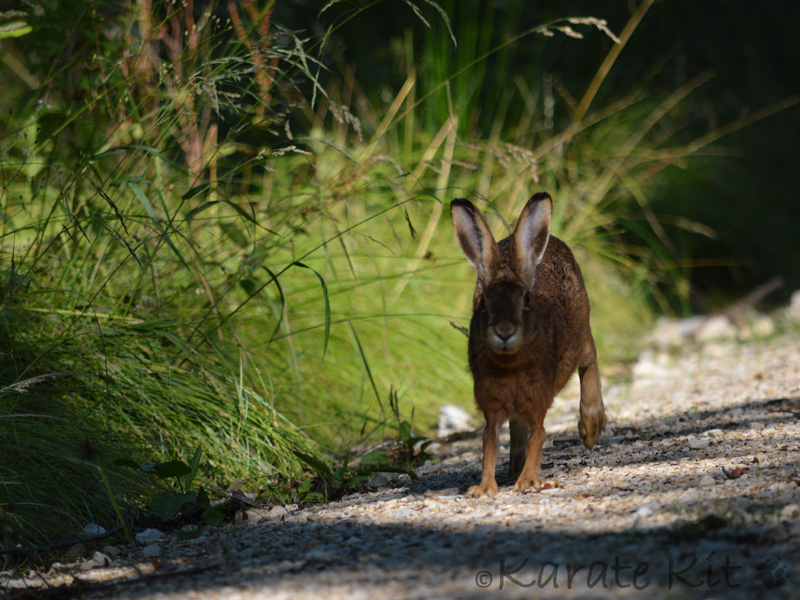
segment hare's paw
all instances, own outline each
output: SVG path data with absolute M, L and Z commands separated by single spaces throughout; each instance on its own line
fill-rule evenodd
M 496 481 L 492 480 L 493 481 L 482 481 L 481 484 L 472 486 L 468 489 L 467 496 L 475 498 L 485 495 L 492 497 L 496 495 L 498 491 L 498 487 Z
M 597 441 L 602 431 L 607 426 L 607 419 L 602 404 L 600 407 L 587 409 L 586 407 L 582 407 L 580 420 L 578 425 L 579 433 L 585 447 L 591 449 Z
M 523 492 L 530 491 L 535 491 L 539 490 L 542 486 L 541 481 L 533 478 L 529 476 L 525 476 L 521 475 L 517 480 L 514 486 L 514 490 Z

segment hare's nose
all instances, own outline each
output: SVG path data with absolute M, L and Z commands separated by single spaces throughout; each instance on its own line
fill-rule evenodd
M 499 323 L 495 327 L 495 333 L 501 340 L 505 341 L 512 337 L 515 331 L 515 327 L 510 322 L 504 321 Z

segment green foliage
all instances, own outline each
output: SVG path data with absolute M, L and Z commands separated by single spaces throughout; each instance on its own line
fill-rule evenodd
M 212 346 L 188 345 L 176 323 L 127 321 L 93 311 L 92 319 L 81 317 L 81 311 L 69 306 L 67 294 L 55 293 L 62 308 L 47 308 L 32 302 L 5 315 L 12 326 L 2 353 L 6 386 L 0 395 L 3 454 L 7 458 L 1 466 L 4 519 L 37 536 L 39 526 L 45 524 L 57 535 L 73 535 L 88 523 L 119 519 L 110 501 L 121 503 L 125 510 L 149 494 L 147 486 L 109 462 L 109 457 L 130 453 L 169 458 L 189 443 L 203 448 L 206 459 L 200 468 L 204 476 L 232 480 L 246 475 L 287 478 L 299 475 L 300 465 L 293 453 L 294 448 L 314 452 L 314 445 L 271 406 L 266 399 L 234 374 L 232 356 L 214 355 Z M 21 303 L 26 297 L 18 290 L 16 297 Z
M 387 464 L 390 459 L 385 452 L 374 450 L 361 457 L 357 464 L 351 464 L 349 453 L 345 458 L 342 464 L 332 467 L 325 460 L 309 455 L 298 453 L 298 457 L 310 468 L 314 475 L 314 479 L 308 479 L 297 491 L 302 500 L 320 500 L 327 501 L 337 499 L 354 491 L 367 482 L 377 473 L 394 473 L 407 475 L 413 479 L 419 479 L 412 469 L 392 466 Z
M 0 39 L 21 37 L 31 32 L 32 28 L 27 21 L 28 14 L 24 11 L 16 10 L 0 11 Z
M 224 520 L 225 512 L 221 505 L 211 506 L 208 494 L 202 485 L 192 490 L 200 462 L 202 452 L 199 447 L 195 452 L 189 465 L 179 459 L 161 463 L 149 463 L 139 464 L 128 458 L 117 459 L 114 464 L 118 466 L 129 467 L 154 476 L 169 487 L 170 491 L 156 494 L 150 502 L 151 508 L 162 521 L 168 521 L 180 515 L 186 519 L 199 519 L 210 525 L 218 525 Z
M 427 448 L 432 444 L 433 440 L 424 436 L 414 435 L 412 428 L 414 410 L 411 411 L 411 421 L 402 419 L 399 407 L 399 399 L 396 391 L 390 390 L 389 400 L 391 408 L 397 423 L 397 438 L 401 444 L 401 462 L 408 468 L 412 468 L 416 465 L 421 464 L 428 460 L 439 460 L 436 456 L 431 453 L 427 452 Z M 419 443 L 419 449 L 416 448 Z
M 255 41 L 250 23 L 222 24 L 213 7 L 198 16 L 191 8 L 157 4 L 145 15 L 143 5 L 97 2 L 91 15 L 65 3 L 45 3 L 28 16 L 34 30 L 24 38 L 26 45 L 3 48 L 4 61 L 18 77 L 0 116 L 0 204 L 0 251 L 7 283 L 1 294 L 3 334 L 0 415 L 5 460 L 0 470 L 3 543 L 74 535 L 88 522 L 111 522 L 148 495 L 147 484 L 110 462 L 108 456 L 133 453 L 155 457 L 157 465 L 188 447 L 202 448 L 206 459 L 201 467 L 204 477 L 292 479 L 303 469 L 294 451 L 318 452 L 314 444 L 273 407 L 270 376 L 255 365 L 226 319 L 254 293 L 254 273 L 271 271 L 260 264 L 272 249 L 263 239 L 243 249 L 241 227 L 256 226 L 252 211 L 217 195 L 217 173 L 224 173 L 236 146 L 215 143 L 223 114 L 255 119 L 267 130 L 279 117 L 268 95 L 292 53 Z M 208 500 L 200 490 L 187 489 L 156 498 L 154 507 L 162 514 L 202 507 Z M 254 167 L 240 156 L 231 159 L 240 173 Z M 270 300 L 266 304 L 280 312 L 281 305 Z M 208 236 L 203 226 L 214 223 Z
M 396 437 L 399 447 L 383 447 L 370 450 L 352 461 L 350 452 L 346 453 L 341 464 L 332 467 L 327 460 L 301 453 L 296 454 L 311 470 L 314 475 L 313 486 L 308 485 L 313 480 L 306 480 L 297 494 L 304 499 L 328 499 L 337 498 L 349 493 L 368 481 L 377 473 L 394 473 L 407 475 L 414 480 L 419 479 L 413 469 L 427 460 L 439 460 L 436 456 L 426 450 L 433 441 L 424 436 L 414 435 L 411 423 L 401 417 L 397 391 L 390 388 L 389 395 L 389 402 L 396 431 Z M 315 497 L 312 488 L 319 490 Z M 303 496 L 310 491 L 312 495 Z M 412 422 L 414 412 L 412 408 Z
M 426 436 L 419 436 L 413 434 L 410 422 L 404 420 L 400 424 L 398 431 L 398 438 L 402 444 L 404 455 L 404 459 L 408 464 L 421 463 L 435 456 L 425 450 L 434 440 L 427 439 Z M 416 450 L 416 444 L 421 443 L 419 450 Z
M 509 222 L 534 190 L 548 189 L 556 199 L 553 232 L 574 247 L 593 301 L 593 325 L 603 364 L 633 356 L 654 304 L 670 306 L 669 292 L 688 300 L 687 277 L 649 200 L 658 174 L 704 148 L 710 136 L 688 146 L 678 137 L 688 98 L 702 77 L 658 97 L 637 86 L 606 98 L 597 94 L 620 53 L 604 20 L 588 18 L 552 18 L 507 30 L 487 8 L 476 12 L 428 1 L 397 3 L 411 20 L 407 30 L 391 32 L 391 75 L 369 90 L 331 42 L 366 10 L 338 1 L 324 6 L 320 36 L 274 22 L 278 10 L 301 10 L 287 3 L 149 3 L 96 1 L 91 4 L 46 1 L 21 18 L 31 29 L 0 47 L 3 81 L 12 81 L 0 107 L 0 250 L 6 284 L 0 292 L 3 343 L 0 377 L 0 430 L 7 459 L 0 467 L 0 513 L 9 530 L 31 530 L 34 537 L 75 531 L 88 521 L 108 520 L 145 498 L 162 517 L 206 510 L 207 496 L 192 482 L 244 479 L 271 497 L 307 501 L 344 493 L 379 471 L 406 472 L 429 457 L 424 434 L 431 431 L 441 402 L 472 404 L 464 337 L 450 325 L 468 323 L 474 275 L 460 254 L 445 212 L 450 198 L 468 195 L 481 202 L 497 235 L 511 231 Z M 550 77 L 510 76 L 521 56 L 535 66 L 551 43 L 576 44 L 576 32 L 601 38 L 606 58 L 571 91 Z M 149 481 L 108 460 L 107 456 L 148 456 L 153 462 L 152 477 L 172 483 L 170 489 L 151 501 Z M 350 463 L 348 447 L 392 435 L 402 444 L 401 460 L 377 451 Z M 205 460 L 179 476 L 164 465 L 184 465 L 186 448 L 201 448 Z M 512 23 L 522 3 L 512 2 L 501 23 Z M 626 31 L 630 37 L 649 2 L 643 2 Z M 321 449 L 346 459 L 333 468 Z M 402 394 L 409 418 L 396 405 Z M 304 475 L 310 467 L 319 487 Z

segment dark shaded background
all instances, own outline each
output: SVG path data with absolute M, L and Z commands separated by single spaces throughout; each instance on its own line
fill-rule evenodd
M 794 106 L 726 136 L 682 167 L 670 167 L 661 173 L 649 197 L 656 214 L 685 217 L 711 227 L 717 234 L 714 239 L 665 224 L 693 280 L 693 310 L 713 310 L 776 274 L 785 277 L 786 285 L 771 301 L 784 300 L 792 290 L 800 287 L 800 243 L 797 232 L 800 215 L 795 180 L 797 158 L 796 139 L 800 129 L 800 106 Z M 592 105 L 601 106 L 643 82 L 655 94 L 666 94 L 703 72 L 711 72 L 714 76 L 683 103 L 678 136 L 688 142 L 709 131 L 800 93 L 800 45 L 797 40 L 800 3 L 787 1 L 775 2 L 670 0 L 654 3 L 621 55 Z M 433 10 L 424 12 L 433 28 L 429 32 L 403 2 L 384 2 L 368 9 L 336 31 L 330 45 L 354 68 L 361 86 L 369 90 L 399 89 L 407 74 L 398 52 L 404 31 L 413 31 L 415 49 L 438 42 L 444 52 L 454 52 L 446 30 Z M 578 42 L 560 34 L 551 38 L 529 35 L 487 61 L 487 77 L 473 103 L 480 107 L 479 126 L 489 127 L 510 73 L 522 74 L 535 86 L 548 72 L 578 99 L 612 44 L 606 36 L 585 30 L 587 36 Z M 477 21 L 492 46 L 533 25 L 564 15 L 590 15 L 607 19 L 611 30 L 619 34 L 638 2 L 528 2 L 459 0 L 440 2 L 450 16 L 457 37 L 467 35 Z M 276 3 L 276 20 L 294 27 L 317 30 L 317 2 Z M 321 17 L 329 23 L 339 7 L 334 6 Z M 511 111 L 524 109 L 512 104 Z

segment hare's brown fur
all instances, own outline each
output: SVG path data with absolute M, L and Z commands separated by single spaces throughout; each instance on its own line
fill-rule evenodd
M 451 211 L 461 209 L 476 226 L 473 230 L 454 221 L 462 247 L 471 263 L 476 263 L 475 254 L 480 254 L 479 276 L 474 295 L 469 341 L 469 364 L 473 377 L 476 403 L 485 416 L 483 474 L 481 484 L 470 489 L 470 495 L 493 494 L 497 491 L 495 476 L 499 427 L 511 418 L 511 474 L 518 477 L 515 488 L 539 487 L 538 475 L 545 436 L 544 417 L 554 398 L 577 368 L 581 379 L 580 434 L 587 448 L 593 446 L 606 424 L 595 347 L 589 323 L 589 301 L 579 266 L 567 245 L 555 237 L 545 237 L 546 248 L 531 273 L 524 272 L 524 258 L 517 255 L 525 246 L 515 241 L 518 233 L 495 244 L 482 218 L 468 201 L 456 200 Z M 547 202 L 546 227 L 530 228 L 539 235 L 549 236 L 550 196 L 542 194 L 533 197 L 524 210 L 521 220 L 540 202 Z M 495 335 L 517 340 L 516 349 L 497 352 L 490 338 Z M 472 244 L 462 237 L 468 233 L 477 241 Z

